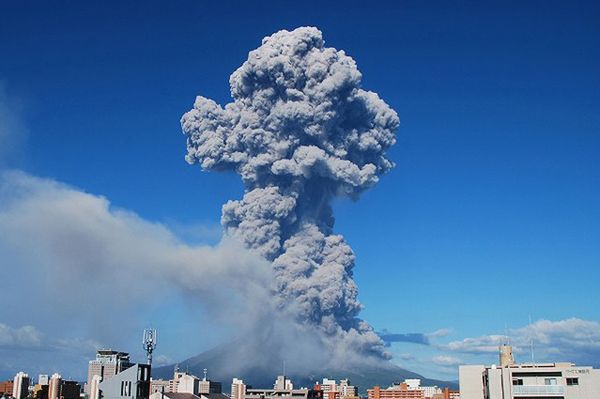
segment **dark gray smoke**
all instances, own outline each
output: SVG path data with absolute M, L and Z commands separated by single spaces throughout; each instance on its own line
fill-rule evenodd
M 353 252 L 342 236 L 333 233 L 334 219 L 330 202 L 335 196 L 356 198 L 365 190 L 377 183 L 381 175 L 394 166 L 386 157 L 386 150 L 395 143 L 395 132 L 399 125 L 399 117 L 377 94 L 361 89 L 361 75 L 353 59 L 342 51 L 325 47 L 321 32 L 314 27 L 301 27 L 290 32 L 283 30 L 265 38 L 259 48 L 250 52 L 247 61 L 230 76 L 231 95 L 234 101 L 222 107 L 212 100 L 198 96 L 192 109 L 182 117 L 182 127 L 187 139 L 187 162 L 200 164 L 204 170 L 234 171 L 240 174 L 245 185 L 244 199 L 227 202 L 223 207 L 222 222 L 227 234 L 236 237 L 272 263 L 277 285 L 276 301 L 279 308 L 292 313 L 298 322 L 313 326 L 338 350 L 354 349 L 361 353 L 385 357 L 384 344 L 367 323 L 357 318 L 362 307 L 357 298 L 357 287 L 352 277 L 355 258 Z

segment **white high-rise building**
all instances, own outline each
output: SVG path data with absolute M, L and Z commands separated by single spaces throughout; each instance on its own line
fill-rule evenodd
M 13 390 L 12 394 L 13 398 L 18 399 L 25 399 L 28 395 L 29 381 L 30 383 L 29 377 L 27 373 L 21 371 L 16 374 L 13 380 Z
M 291 380 L 287 377 L 283 375 L 279 375 L 281 376 L 278 376 L 274 384 L 274 389 L 277 390 L 286 390 L 290 391 L 293 390 L 293 384 Z
M 572 363 L 545 363 L 515 364 L 510 358 L 513 350 L 505 347 L 501 355 L 504 366 L 465 365 L 459 367 L 459 373 L 460 395 L 461 399 L 513 399 L 528 398 L 585 399 L 597 399 L 600 394 L 600 371 L 591 367 L 579 367 Z
M 100 392 L 100 383 L 102 382 L 102 378 L 98 375 L 94 375 L 91 382 L 89 388 L 88 386 L 89 395 L 88 399 L 101 399 Z
M 243 379 L 233 378 L 232 384 L 231 387 L 231 399 L 245 399 L 246 391 L 246 384 L 245 386 Z
M 87 384 L 85 386 L 85 393 L 89 394 L 89 388 L 90 390 L 92 380 L 94 375 L 100 376 L 102 381 L 115 375 L 134 365 L 130 361 L 129 354 L 124 352 L 116 351 L 108 349 L 109 350 L 98 350 L 94 360 L 89 361 Z
M 49 376 L 46 374 L 40 374 L 38 377 L 38 384 L 43 386 L 44 385 L 48 385 L 49 383 Z
M 336 380 L 328 379 L 329 378 L 324 378 L 321 384 L 319 384 L 320 387 L 323 392 L 323 398 L 326 399 L 338 399 L 339 397 L 339 392 Z
M 59 399 L 60 389 L 60 387 L 62 379 L 61 375 L 57 373 L 55 373 L 50 377 L 49 381 L 48 394 L 48 399 Z
M 358 398 L 358 387 L 351 385 L 350 381 L 347 379 L 341 379 L 339 385 L 340 395 L 342 399 L 345 398 Z

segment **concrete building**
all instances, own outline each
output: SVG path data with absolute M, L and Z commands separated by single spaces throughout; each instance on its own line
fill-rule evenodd
M 98 375 L 94 375 L 92 378 L 91 382 L 87 385 L 88 393 L 88 399 L 101 399 L 100 394 L 100 383 L 102 382 L 102 378 Z
M 450 390 L 447 386 L 445 389 L 444 387 L 443 393 L 440 397 L 439 395 L 439 399 L 460 399 L 460 391 L 456 390 Z M 434 397 L 436 396 L 433 397 L 436 399 L 438 399 Z
M 112 377 L 104 379 L 99 385 L 99 397 L 103 399 L 147 399 L 150 395 L 150 365 L 144 364 L 135 364 Z
M 62 381 L 62 378 L 60 374 L 56 373 L 55 373 L 50 377 L 49 381 L 48 394 L 48 399 L 57 399 L 59 398 L 60 390 L 60 385 Z
M 55 373 L 49 378 L 48 384 L 47 395 L 48 399 L 79 399 L 81 391 L 81 387 L 78 382 L 75 381 L 63 380 L 60 374 Z
M 187 393 L 181 393 L 165 392 L 167 393 L 160 392 L 156 392 L 150 395 L 150 399 L 228 399 L 230 398 L 221 393 L 213 393 L 196 395 Z
M 49 376 L 46 374 L 39 374 L 38 379 L 38 384 L 43 385 L 48 385 L 49 383 Z
M 150 388 L 150 393 L 152 394 L 158 392 L 162 392 L 167 393 L 171 392 L 170 388 L 171 384 L 171 380 L 157 379 L 151 379 Z
M 199 393 L 199 384 L 200 380 L 198 377 L 186 373 L 179 376 L 177 380 L 176 389 L 172 392 L 177 393 L 187 393 L 195 395 Z
M 117 351 L 107 349 L 109 350 L 98 350 L 94 360 L 89 361 L 87 383 L 85 386 L 85 393 L 89 395 L 92 379 L 94 375 L 100 376 L 102 380 L 109 378 L 134 365 L 130 361 L 129 353 Z
M 358 391 L 358 387 L 351 385 L 350 380 L 346 379 L 341 379 L 343 380 L 340 380 L 339 388 L 340 394 L 341 399 L 357 399 L 359 398 Z
M 281 375 L 276 378 L 276 380 L 274 384 L 274 389 L 277 390 L 293 390 L 293 384 L 291 380 L 287 377 L 285 375 Z
M 316 390 L 321 390 L 323 393 L 323 399 L 340 399 L 340 391 L 338 386 L 336 380 L 329 379 L 327 378 L 323 378 L 322 383 L 318 383 L 314 386 Z
M 201 381 L 200 380 L 198 385 L 199 389 L 198 393 L 201 394 L 207 395 L 208 394 L 218 394 L 222 393 L 222 384 L 219 382 L 217 382 L 207 379 L 206 375 L 206 371 L 204 377 Z
M 591 367 L 579 367 L 572 363 L 549 363 L 515 364 L 512 358 L 512 348 L 501 348 L 501 366 L 468 365 L 459 367 L 460 399 L 527 399 L 531 398 L 544 399 L 548 398 L 561 399 L 597 399 L 600 394 L 600 371 Z
M 231 399 L 245 399 L 246 387 L 243 380 L 237 378 L 233 378 L 230 394 Z
M 316 383 L 314 387 L 315 390 L 321 390 L 323 393 L 323 399 L 358 399 L 358 388 L 350 384 L 350 381 L 347 379 L 342 379 L 338 385 L 337 381 L 332 379 L 324 378 L 321 383 Z
M 272 389 L 253 389 L 243 384 L 242 382 L 236 386 L 236 395 L 238 398 L 242 396 L 241 389 L 245 387 L 245 393 L 243 396 L 244 399 L 280 399 L 284 398 L 303 399 L 322 399 L 323 394 L 322 391 L 313 389 L 294 389 L 291 380 L 285 376 L 278 376 Z M 240 380 L 234 379 L 234 381 L 242 381 Z
M 18 399 L 25 399 L 28 395 L 29 385 L 30 381 L 29 377 L 27 373 L 21 371 L 16 374 L 13 380 L 13 389 L 12 394 L 13 398 Z
M 436 386 L 421 386 L 421 379 L 405 379 L 405 381 L 401 383 L 393 385 L 385 389 L 381 389 L 379 385 L 368 391 L 368 395 L 369 399 L 422 399 L 445 399 L 445 391 Z M 450 390 L 447 390 L 449 395 Z
M 443 394 L 443 391 L 439 387 L 435 386 L 421 386 L 421 379 L 406 379 L 404 381 L 407 385 L 408 390 L 423 390 L 423 395 L 425 399 L 433 399 L 434 396 Z
M 13 392 L 14 382 L 13 380 L 7 380 L 9 381 L 4 381 L 0 382 L 0 397 L 7 396 L 11 396 Z
M 367 391 L 368 395 L 368 399 L 425 399 L 424 391 L 420 389 L 409 388 L 409 386 L 406 382 L 402 382 L 382 390 L 380 386 L 376 386 L 371 389 Z
M 197 377 L 186 372 L 181 372 L 176 367 L 173 379 L 169 381 L 168 390 L 165 386 L 165 392 L 180 393 L 187 393 L 195 395 L 199 395 L 218 394 L 222 393 L 222 383 L 209 380 L 206 375 L 206 368 L 203 379 L 201 380 Z M 160 392 L 162 392 L 162 388 L 160 388 Z
M 170 385 L 169 386 L 169 391 L 173 393 L 177 393 L 178 391 L 178 386 L 180 378 L 181 378 L 188 373 L 179 371 L 178 365 L 177 367 L 176 365 L 174 372 L 174 374 L 173 379 L 169 380 Z

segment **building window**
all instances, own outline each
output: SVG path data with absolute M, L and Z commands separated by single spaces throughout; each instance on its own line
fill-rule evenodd
M 513 379 L 512 382 L 512 384 L 516 386 L 517 385 L 523 385 L 523 379 Z
M 578 378 L 567 378 L 566 381 L 568 386 L 574 386 L 579 385 Z
M 557 379 L 555 378 L 545 378 L 545 385 L 557 385 Z

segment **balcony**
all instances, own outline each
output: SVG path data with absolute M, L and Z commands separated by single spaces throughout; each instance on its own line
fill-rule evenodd
M 521 396 L 542 395 L 546 396 L 551 395 L 564 395 L 565 390 L 564 386 L 560 385 L 517 385 L 513 387 L 513 396 Z

